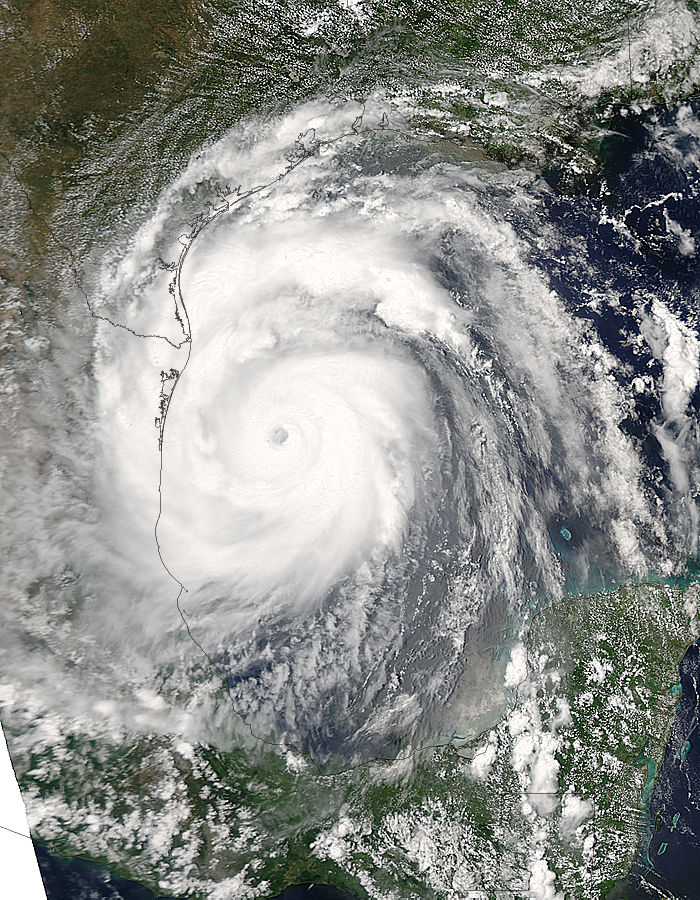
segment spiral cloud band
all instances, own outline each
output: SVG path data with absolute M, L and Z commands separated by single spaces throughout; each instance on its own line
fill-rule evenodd
M 571 314 L 528 259 L 528 251 L 508 221 L 508 207 L 529 201 L 518 184 L 428 158 L 420 145 L 365 126 L 358 137 L 348 128 L 355 113 L 312 104 L 274 125 L 228 137 L 195 162 L 171 191 L 109 284 L 109 296 L 131 293 L 130 314 L 141 329 L 162 332 L 164 284 L 152 262 L 173 254 L 171 218 L 235 177 L 263 187 L 211 219 L 194 239 L 179 270 L 179 291 L 191 329 L 191 342 L 158 358 L 179 371 L 163 430 L 158 541 L 164 565 L 187 590 L 182 606 L 193 637 L 225 673 L 236 708 L 258 736 L 291 741 L 323 762 L 337 756 L 349 763 L 434 735 L 473 728 L 501 697 L 487 649 L 504 628 L 516 626 L 527 609 L 562 595 L 567 579 L 584 588 L 597 571 L 627 577 L 664 564 L 665 524 L 653 516 L 642 460 L 620 428 L 626 402 L 608 372 L 613 363 L 601 345 Z M 155 460 L 133 452 L 115 453 L 115 479 L 138 495 L 151 495 Z M 122 383 L 121 397 L 147 411 L 153 383 L 135 383 L 123 356 L 106 354 L 101 378 Z M 323 135 L 343 134 L 276 179 L 291 142 L 312 125 Z M 115 448 L 125 444 L 112 420 Z

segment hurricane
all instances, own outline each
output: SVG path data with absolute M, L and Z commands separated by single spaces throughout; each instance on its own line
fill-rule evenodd
M 0 34 L 5 72 L 0 168 L 5 212 L 0 260 L 0 558 L 2 562 L 0 722 L 14 806 L 0 822 L 5 893 L 25 897 L 29 881 L 11 882 L 20 861 L 33 864 L 33 881 L 66 895 L 258 898 L 304 893 L 384 900 L 516 896 L 542 900 L 697 893 L 698 639 L 700 632 L 700 19 L 694 0 L 638 0 L 630 4 L 320 2 L 239 4 L 160 2 L 152 4 L 9 4 Z
M 688 487 L 696 452 L 683 414 L 696 381 L 697 341 L 659 298 L 637 298 L 638 333 L 656 334 L 656 355 L 681 348 L 685 369 L 666 366 L 667 404 L 649 428 L 664 436 L 675 477 L 659 475 L 629 427 L 633 380 L 602 338 L 533 261 L 533 245 L 518 222 L 544 206 L 532 179 L 458 164 L 411 134 L 395 109 L 389 119 L 378 100 L 374 105 L 309 103 L 280 119 L 251 121 L 203 151 L 161 198 L 126 250 L 120 244 L 96 264 L 97 376 L 105 495 L 122 528 L 121 549 L 148 598 L 130 607 L 145 636 L 181 626 L 224 679 L 236 714 L 263 741 L 289 743 L 321 764 L 347 765 L 476 732 L 503 707 L 503 654 L 492 652 L 538 608 L 565 594 L 677 569 L 697 541 L 697 515 Z

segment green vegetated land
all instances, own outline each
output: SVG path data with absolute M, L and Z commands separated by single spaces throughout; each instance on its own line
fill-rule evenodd
M 345 888 L 359 897 L 460 897 L 511 891 L 516 898 L 526 894 L 532 877 L 545 866 L 567 898 L 601 898 L 633 862 L 656 767 L 661 761 L 677 703 L 677 667 L 692 636 L 692 593 L 650 584 L 562 602 L 536 616 L 526 639 L 527 674 L 515 692 L 512 708 L 495 728 L 468 747 L 433 749 L 402 761 L 372 763 L 348 772 L 323 777 L 299 754 L 252 747 L 228 750 L 187 744 L 174 737 L 87 735 L 57 717 L 51 728 L 56 745 L 42 743 L 16 762 L 37 835 L 62 853 L 88 856 L 164 892 L 207 899 L 220 881 L 240 897 L 269 896 L 295 881 L 321 881 Z
M 561 783 L 592 798 L 595 804 L 594 831 L 599 854 L 594 870 L 598 892 L 590 896 L 603 895 L 631 864 L 637 851 L 639 835 L 648 821 L 647 810 L 657 769 L 661 764 L 678 703 L 678 666 L 697 630 L 694 615 L 696 589 L 681 590 L 648 584 L 599 595 L 589 602 L 584 598 L 562 603 L 540 615 L 529 632 L 528 643 L 531 661 L 547 656 L 544 673 L 551 667 L 562 672 L 561 690 L 565 692 L 571 706 L 571 724 L 564 729 L 559 754 Z
M 476 146 L 499 159 L 544 162 L 553 155 L 578 156 L 581 163 L 594 152 L 599 133 L 589 128 L 598 113 L 604 115 L 612 92 L 627 100 L 687 92 L 695 52 L 679 30 L 679 48 L 658 61 L 647 45 L 648 21 L 656 6 L 646 0 L 581 2 L 452 0 L 437 5 L 426 0 L 340 4 L 305 0 L 291 5 L 271 0 L 245 5 L 207 0 L 167 0 L 100 2 L 11 3 L 1 12 L 4 89 L 0 98 L 1 150 L 15 159 L 39 212 L 57 214 L 84 203 L 98 219 L 101 208 L 113 212 L 157 192 L 203 142 L 217 137 L 246 115 L 279 111 L 313 96 L 362 99 L 378 88 L 401 93 L 416 103 L 418 120 L 455 141 Z M 615 75 L 602 97 L 588 96 L 592 75 L 583 88 L 569 70 L 623 53 L 624 78 Z M 676 18 L 693 8 L 679 1 Z M 634 54 L 627 74 L 626 42 Z

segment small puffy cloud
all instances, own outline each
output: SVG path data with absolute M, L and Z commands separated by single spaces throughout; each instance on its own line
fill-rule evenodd
M 285 755 L 285 766 L 287 771 L 295 775 L 303 774 L 308 772 L 310 768 L 308 761 L 300 754 L 288 749 Z
M 560 766 L 555 756 L 557 745 L 557 738 L 552 734 L 548 733 L 541 735 L 535 759 L 531 766 L 529 799 L 541 815 L 552 812 L 557 802 L 558 775 Z
M 572 793 L 567 793 L 564 797 L 562 803 L 562 813 L 560 825 L 560 830 L 563 835 L 567 837 L 573 837 L 577 829 L 586 821 L 592 817 L 594 810 L 593 802 L 590 800 L 583 799 Z
M 487 742 L 481 745 L 477 750 L 475 755 L 471 761 L 469 769 L 471 775 L 476 779 L 482 781 L 487 778 L 497 754 L 497 747 L 494 739 L 490 738 Z
M 505 679 L 504 683 L 506 688 L 514 688 L 521 684 L 527 677 L 527 658 L 525 646 L 520 642 L 512 648 L 510 658 L 506 668 Z
M 541 850 L 533 859 L 530 866 L 530 873 L 529 890 L 528 895 L 531 900 L 563 900 L 563 894 L 556 891 L 555 874 L 549 869 L 546 858 Z

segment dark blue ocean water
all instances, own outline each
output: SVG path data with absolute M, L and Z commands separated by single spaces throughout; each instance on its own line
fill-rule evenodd
M 648 311 L 654 300 L 658 300 L 687 325 L 696 330 L 700 321 L 700 101 L 616 119 L 600 150 L 604 163 L 599 179 L 578 194 L 560 190 L 562 174 L 553 170 L 545 178 L 553 190 L 542 194 L 545 215 L 531 219 L 523 218 L 514 225 L 533 244 L 532 262 L 548 276 L 552 287 L 577 319 L 585 320 L 605 348 L 620 364 L 612 374 L 634 403 L 621 427 L 633 442 L 645 464 L 648 484 L 662 496 L 671 490 L 669 467 L 653 434 L 653 422 L 662 418 L 660 386 L 664 370 L 645 339 L 640 339 L 640 310 Z M 639 375 L 653 378 L 658 389 L 632 392 L 629 387 Z M 700 416 L 700 386 L 690 400 L 690 411 Z M 696 252 L 690 254 L 679 230 L 695 238 Z
M 35 842 L 35 849 L 48 900 L 155 900 L 158 896 L 143 885 L 122 878 L 104 866 L 77 857 L 67 858 L 58 855 L 42 844 Z M 350 895 L 329 886 L 304 884 L 291 886 L 271 900 L 355 900 Z M 173 900 L 175 898 L 165 897 L 160 900 Z
M 34 842 L 36 855 L 48 900 L 155 900 L 156 895 L 146 887 L 135 882 L 126 880 L 99 864 L 76 857 L 67 858 L 55 853 L 41 843 Z

